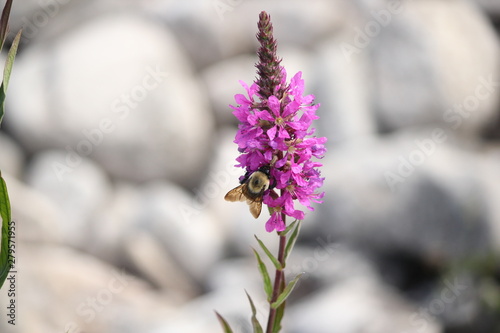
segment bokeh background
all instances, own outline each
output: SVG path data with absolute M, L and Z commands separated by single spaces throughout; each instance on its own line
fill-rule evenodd
M 244 204 L 224 202 L 224 194 L 235 185 L 242 171 L 233 167 L 237 153 L 233 140 L 237 125 L 228 105 L 234 103 L 233 95 L 244 92 L 238 81 L 252 82 L 255 77 L 256 23 L 261 9 L 271 14 L 280 55 L 290 75 L 302 70 L 307 93 L 313 93 L 320 104 L 317 134 L 328 137 L 328 154 L 323 160 L 325 202 L 306 216 L 299 241 L 287 268 L 287 277 L 306 272 L 288 303 L 284 333 L 424 333 L 500 332 L 500 107 L 499 46 L 500 2 L 493 0 L 416 0 L 412 1 L 356 0 L 273 1 L 255 0 L 168 0 L 130 1 L 24 0 L 15 2 L 11 19 L 12 36 L 23 26 L 24 34 L 8 93 L 6 114 L 0 133 L 0 168 L 9 185 L 17 234 L 17 326 L 8 325 L 5 308 L 9 299 L 3 290 L 0 299 L 0 332 L 212 333 L 221 331 L 212 310 L 220 311 L 238 333 L 251 332 L 245 288 L 254 298 L 262 321 L 268 311 L 251 247 L 256 247 L 255 233 L 276 250 L 277 236 L 264 232 L 265 214 L 255 221 Z

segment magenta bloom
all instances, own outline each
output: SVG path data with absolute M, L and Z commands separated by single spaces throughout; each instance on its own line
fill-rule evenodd
M 318 119 L 316 114 L 319 104 L 313 104 L 314 96 L 310 95 L 303 96 L 304 88 L 304 82 L 299 71 L 286 85 L 286 70 L 279 65 L 280 77 L 279 84 L 275 85 L 274 94 L 267 96 L 262 96 L 263 88 L 258 86 L 261 80 L 249 87 L 244 82 L 240 82 L 247 91 L 247 96 L 240 94 L 235 95 L 237 106 L 231 106 L 233 113 L 240 122 L 235 141 L 241 154 L 237 159 L 239 167 L 245 168 L 248 172 L 253 172 L 264 166 L 269 166 L 270 170 L 271 188 L 264 193 L 263 203 L 270 207 L 272 214 L 266 225 L 266 229 L 269 233 L 274 230 L 281 231 L 286 228 L 284 215 L 300 220 L 304 219 L 304 212 L 296 207 L 297 202 L 312 211 L 312 202 L 320 203 L 324 194 L 316 191 L 323 185 L 323 179 L 318 169 L 322 164 L 312 160 L 322 158 L 326 150 L 324 146 L 326 137 L 313 137 L 315 129 L 311 127 L 313 120 Z

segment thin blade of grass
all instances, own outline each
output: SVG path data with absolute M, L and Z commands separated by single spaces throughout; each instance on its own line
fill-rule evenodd
M 6 93 L 10 78 L 12 69 L 17 52 L 22 32 L 23 31 L 19 31 L 15 38 L 11 47 L 8 53 L 7 58 L 4 69 L 2 85 L 1 83 L 0 88 L 0 125 L 4 115 L 5 109 L 5 105 Z
M 216 316 L 224 331 L 224 333 L 233 333 L 232 329 L 231 328 L 227 322 L 219 313 L 215 311 Z
M 2 14 L 0 18 L 0 52 L 3 48 L 3 47 L 8 30 L 8 23 L 12 5 L 13 0 L 7 0 L 3 9 Z
M 11 239 L 9 232 L 9 224 L 11 220 L 11 214 L 10 201 L 8 195 L 6 184 L 0 173 L 0 215 L 2 220 L 1 237 L 0 260 L 0 289 L 5 281 L 10 270 L 9 257 L 9 251 Z

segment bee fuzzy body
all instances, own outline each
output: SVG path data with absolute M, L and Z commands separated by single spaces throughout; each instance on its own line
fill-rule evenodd
M 242 201 L 246 201 L 249 206 L 250 211 L 255 218 L 258 218 L 262 209 L 262 201 L 264 193 L 270 186 L 269 167 L 265 166 L 254 172 L 248 172 L 242 180 L 240 185 L 228 192 L 225 197 L 225 200 L 233 202 Z

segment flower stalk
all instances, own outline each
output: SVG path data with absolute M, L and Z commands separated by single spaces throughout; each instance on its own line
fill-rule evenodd
M 276 302 L 279 296 L 284 291 L 286 280 L 285 282 L 285 278 L 284 269 L 286 265 L 285 256 L 286 241 L 287 239 L 286 234 L 279 233 L 279 241 L 278 260 L 282 268 L 277 268 L 275 272 L 275 278 L 273 290 L 272 297 L 270 301 L 270 306 L 268 320 L 267 324 L 266 333 L 278 332 L 280 327 L 275 327 L 281 324 L 276 321 L 276 316 L 279 308 L 277 309 L 272 307 L 272 304 Z M 284 313 L 285 301 L 281 306 Z M 282 218 L 285 220 L 285 217 Z
M 324 146 L 326 138 L 313 136 L 315 129 L 311 127 L 313 120 L 318 119 L 315 113 L 320 104 L 314 104 L 314 95 L 304 95 L 304 81 L 300 71 L 287 82 L 287 72 L 281 65 L 281 60 L 277 55 L 277 43 L 273 36 L 273 27 L 269 15 L 265 12 L 261 12 L 259 17 L 257 38 L 260 44 L 258 51 L 257 80 L 250 86 L 240 82 L 247 92 L 247 96 L 240 94 L 235 95 L 236 106 L 231 105 L 234 114 L 239 121 L 238 130 L 234 141 L 238 146 L 238 151 L 242 154 L 237 158 L 238 166 L 246 169 L 240 180 L 241 185 L 230 191 L 225 198 L 229 201 L 247 201 L 253 216 L 258 219 L 263 204 L 268 206 L 270 215 L 265 225 L 266 232 L 276 231 L 279 238 L 278 256 L 274 257 L 261 240 L 256 237 L 261 248 L 275 267 L 274 282 L 272 282 L 267 269 L 258 252 L 254 251 L 269 303 L 269 313 L 265 333 L 279 333 L 287 299 L 302 274 L 300 274 L 289 282 L 285 282 L 285 273 L 286 261 L 297 239 L 301 220 L 305 217 L 304 211 L 296 207 L 297 203 L 313 212 L 313 203 L 320 203 L 324 193 L 317 192 L 324 182 L 318 167 L 323 165 L 314 160 L 322 158 L 326 150 Z M 256 310 L 253 302 L 248 294 L 252 312 L 252 323 L 255 333 L 264 332 L 256 317 Z M 226 321 L 218 314 L 225 333 L 231 332 Z M 287 216 L 295 221 L 287 225 Z

